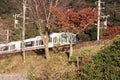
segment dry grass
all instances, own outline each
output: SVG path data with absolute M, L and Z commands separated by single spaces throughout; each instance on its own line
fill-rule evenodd
M 82 63 L 85 64 L 87 63 L 85 62 L 89 62 L 92 58 L 94 56 L 105 46 L 103 45 L 93 45 L 95 46 L 84 47 L 79 49 L 75 49 L 74 52 L 73 56 L 77 56 L 82 57 Z
M 51 54 L 51 59 L 49 60 L 44 59 L 42 56 L 38 55 L 30 55 L 26 56 L 26 61 L 27 62 L 23 63 L 21 56 L 17 56 L 6 59 L 0 61 L 0 74 L 6 73 L 9 74 L 27 74 L 31 73 L 36 75 L 45 74 L 50 78 L 54 76 L 57 73 L 62 72 L 66 72 L 75 70 L 76 66 L 75 68 L 75 65 L 71 65 L 68 63 L 68 59 L 66 55 L 67 54 L 62 53 L 64 54 Z
M 68 58 L 66 54 L 64 53 L 56 53 L 56 54 L 51 52 L 51 58 L 50 60 L 46 60 L 46 59 L 39 55 L 27 55 L 26 57 L 26 61 L 27 62 L 23 63 L 22 58 L 21 56 L 16 56 L 6 59 L 0 61 L 0 72 L 1 74 L 5 73 L 14 74 L 28 74 L 28 75 L 32 73 L 33 74 L 37 75 L 44 74 L 48 76 L 49 78 L 50 79 L 56 75 L 56 73 L 60 73 L 69 72 L 75 71 L 76 67 L 74 64 L 71 64 L 71 66 L 68 62 Z M 72 55 L 76 56 L 80 56 L 83 57 L 84 61 L 86 58 L 86 60 L 90 60 L 91 58 L 91 56 L 96 55 L 96 53 L 100 50 L 103 45 L 98 45 L 100 46 L 94 46 L 86 47 L 78 49 L 76 49 L 74 50 L 74 54 Z M 36 54 L 33 52 L 28 52 L 31 53 Z

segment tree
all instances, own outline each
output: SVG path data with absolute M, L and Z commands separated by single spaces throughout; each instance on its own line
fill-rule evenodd
M 0 43 L 8 43 L 9 42 L 10 30 L 9 31 L 10 25 L 10 21 L 9 21 L 5 19 L 3 20 L 0 16 Z
M 39 32 L 40 35 L 43 41 L 43 42 L 45 49 L 45 55 L 48 60 L 50 57 L 48 44 L 49 40 L 49 32 L 51 28 L 50 29 L 51 25 L 52 18 L 51 14 L 51 10 L 52 6 L 56 6 L 58 2 L 58 0 L 28 0 L 28 2 L 30 9 L 31 17 L 35 23 L 38 28 Z
M 1 42 L 5 39 L 3 39 L 5 35 L 3 35 L 3 33 L 6 34 L 2 31 L 4 31 L 3 28 L 3 21 L 0 16 L 0 42 Z
M 94 11 L 92 8 L 86 8 L 79 10 L 75 12 L 74 9 L 68 9 L 67 11 L 63 11 L 61 8 L 53 7 L 52 8 L 52 12 L 54 15 L 56 20 L 55 22 L 56 28 L 62 28 L 62 30 L 66 31 L 66 33 L 68 37 L 70 44 L 70 57 L 72 56 L 73 50 L 72 46 L 73 42 L 73 38 L 70 32 L 73 32 L 77 34 L 87 29 L 88 29 L 92 28 L 97 19 L 97 12 L 96 8 Z
M 115 26 L 111 27 L 107 27 L 109 28 L 105 31 L 104 35 L 104 39 L 113 39 L 113 38 L 117 36 L 115 35 L 120 35 L 120 26 Z

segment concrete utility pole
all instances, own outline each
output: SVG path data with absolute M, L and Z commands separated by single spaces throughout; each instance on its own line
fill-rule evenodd
M 26 15 L 26 10 L 27 6 L 26 8 L 27 3 L 26 5 L 27 1 L 28 0 L 23 0 L 23 10 L 22 14 L 20 13 L 21 14 L 17 14 L 13 15 L 14 19 L 14 28 L 17 29 L 21 29 L 18 27 L 17 26 L 19 23 L 17 19 L 19 17 L 22 17 L 23 18 L 22 27 L 21 26 L 22 32 L 22 37 L 21 41 L 22 45 L 22 53 L 24 63 L 25 61 L 25 41 L 24 43 L 25 37 L 25 32 L 26 28 L 25 30 L 26 22 L 26 18 L 27 20 Z M 23 16 L 21 16 L 21 15 L 22 15 Z
M 22 54 L 24 62 L 25 62 L 25 42 L 24 44 L 25 36 L 25 27 L 26 17 L 25 19 L 26 15 L 26 2 L 28 1 L 24 0 L 23 1 L 23 21 L 22 34 Z
M 101 11 L 101 0 L 98 0 L 98 16 L 97 29 L 97 40 L 101 39 L 100 38 L 100 23 Z
M 105 2 L 101 2 L 101 0 L 96 1 L 98 2 L 97 6 L 98 4 L 98 16 L 97 29 L 97 40 L 100 40 L 100 24 L 101 20 L 100 22 L 101 18 L 101 11 L 102 7 L 101 9 L 101 3 L 105 4 L 103 3 Z

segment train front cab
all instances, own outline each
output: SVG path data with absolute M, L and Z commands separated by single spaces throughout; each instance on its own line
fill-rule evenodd
M 60 41 L 61 45 L 69 45 L 70 43 L 66 33 L 61 33 L 60 37 Z M 73 43 L 71 44 L 76 44 L 77 41 L 76 36 L 75 34 L 71 33 L 69 33 L 73 36 L 72 37 L 73 41 L 72 39 Z
M 60 32 L 62 33 L 54 33 L 50 35 L 50 40 L 51 42 L 49 43 L 53 43 L 50 45 L 55 46 L 56 46 L 59 45 L 57 46 L 62 45 L 60 46 L 65 45 L 69 45 L 70 43 L 68 38 L 65 32 Z M 73 44 L 75 44 L 77 40 L 76 39 L 76 35 L 72 33 L 71 33 L 73 37 Z

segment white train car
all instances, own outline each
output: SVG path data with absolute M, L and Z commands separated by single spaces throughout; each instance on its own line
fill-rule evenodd
M 21 41 L 14 41 L 16 42 L 12 42 L 8 43 L 8 47 L 9 47 L 8 51 L 12 52 L 13 51 L 17 51 L 17 52 L 21 51 Z
M 40 36 L 35 36 L 37 37 L 26 39 L 25 42 L 25 49 L 27 50 L 36 49 L 40 49 L 44 48 L 43 42 Z
M 20 43 L 22 42 L 18 41 L 14 41 L 16 42 L 5 43 L 7 44 L 1 44 L 0 47 L 0 54 L 4 53 L 15 52 L 20 52 L 21 50 L 21 44 Z
M 57 45 L 63 46 L 64 45 L 69 45 L 69 43 L 70 45 L 69 40 L 65 32 L 60 32 L 62 33 L 54 33 L 50 34 L 49 43 L 48 45 L 50 49 L 51 48 Z M 22 46 L 21 41 L 13 41 L 15 42 L 11 42 L 6 44 L 0 44 L 0 54 L 4 53 L 17 52 L 21 52 L 22 50 Z M 36 36 L 36 37 L 27 39 L 24 41 L 25 47 L 26 52 L 28 50 L 40 49 L 44 49 L 43 41 L 42 40 L 40 36 Z M 76 42 L 76 35 L 72 33 L 71 33 L 73 37 L 73 44 L 77 43 Z
M 38 37 L 35 37 L 35 46 L 38 47 L 44 48 L 43 42 L 40 36 L 36 36 Z

